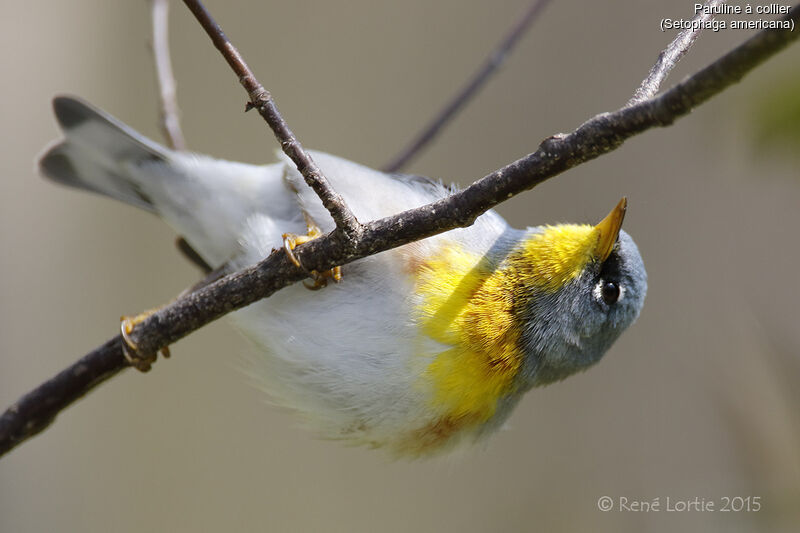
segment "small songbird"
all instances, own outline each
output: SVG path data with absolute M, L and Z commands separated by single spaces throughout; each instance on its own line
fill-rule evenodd
M 459 442 L 474 442 L 498 429 L 527 390 L 563 379 L 596 363 L 640 313 L 647 289 L 647 276 L 638 249 L 629 235 L 620 229 L 626 208 L 625 198 L 597 225 L 560 224 L 514 230 L 493 210 L 477 218 L 476 223 L 344 265 L 341 281 L 312 292 L 297 284 L 232 314 L 234 322 L 260 349 L 257 372 L 275 403 L 293 409 L 322 436 L 389 450 L 395 455 L 420 456 L 452 448 Z M 58 183 L 96 192 L 155 213 L 173 227 L 208 265 L 234 270 L 254 264 L 299 235 L 319 235 L 335 228 L 332 219 L 289 159 L 262 166 L 225 161 L 198 154 L 173 151 L 146 138 L 110 116 L 73 97 L 56 97 L 54 110 L 65 139 L 49 147 L 38 163 L 41 173 Z M 322 152 L 309 153 L 361 222 L 385 217 L 444 198 L 454 190 L 428 178 L 383 173 Z

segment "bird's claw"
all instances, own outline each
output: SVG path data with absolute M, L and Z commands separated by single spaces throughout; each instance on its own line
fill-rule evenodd
M 306 243 L 321 236 L 322 232 L 315 224 L 308 222 L 308 233 L 305 235 L 298 235 L 290 233 L 283 234 L 283 248 L 289 259 L 295 266 L 305 271 L 312 278 L 313 284 L 303 280 L 303 285 L 310 290 L 318 290 L 326 286 L 330 278 L 337 284 L 342 278 L 341 267 L 337 266 L 331 269 L 321 272 L 306 269 L 297 258 L 293 251 L 296 246 Z
M 307 289 L 316 291 L 328 285 L 328 279 L 332 279 L 337 284 L 341 279 L 341 269 L 340 265 L 320 273 L 315 270 L 313 270 L 309 273 L 314 283 L 310 283 L 304 279 L 303 284 Z
M 170 352 L 167 346 L 162 347 L 158 352 L 147 354 L 141 353 L 136 343 L 132 340 L 131 335 L 135 326 L 153 314 L 157 310 L 155 309 L 140 314 L 134 317 L 121 316 L 120 332 L 123 340 L 122 347 L 123 355 L 129 364 L 141 372 L 147 372 L 152 368 L 152 364 L 157 360 L 157 356 L 159 352 L 166 358 L 170 358 Z

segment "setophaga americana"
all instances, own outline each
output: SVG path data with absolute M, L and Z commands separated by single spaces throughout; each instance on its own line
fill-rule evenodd
M 417 456 L 448 449 L 457 443 L 476 441 L 501 426 L 523 394 L 531 388 L 558 381 L 597 362 L 616 339 L 640 314 L 647 288 L 647 276 L 638 250 L 630 236 L 620 229 L 626 208 L 625 198 L 596 226 L 567 224 L 515 230 L 492 210 L 479 217 L 475 224 L 347 264 L 342 282 L 312 293 L 297 284 L 233 314 L 236 325 L 262 349 L 260 376 L 275 402 L 295 410 L 322 435 L 372 447 L 388 447 L 394 454 Z M 334 221 L 288 159 L 270 165 L 256 166 L 168 150 L 80 100 L 61 96 L 54 101 L 55 114 L 66 138 L 48 149 L 39 162 L 40 171 L 55 182 L 100 193 L 157 214 L 178 231 L 208 264 L 236 269 L 256 263 L 278 247 L 298 241 L 292 235 L 332 231 Z M 311 151 L 311 155 L 360 220 L 373 220 L 446 197 L 450 190 L 437 181 L 415 176 L 389 175 L 325 153 Z

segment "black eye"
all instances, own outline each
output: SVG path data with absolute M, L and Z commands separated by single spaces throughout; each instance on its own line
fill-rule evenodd
M 606 304 L 611 305 L 617 302 L 619 298 L 620 294 L 620 290 L 619 286 L 615 283 L 610 281 L 603 281 L 601 287 L 601 296 L 603 300 Z

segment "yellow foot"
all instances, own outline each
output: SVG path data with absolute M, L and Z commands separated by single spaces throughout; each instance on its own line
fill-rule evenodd
M 149 354 L 141 354 L 136 343 L 132 340 L 130 336 L 136 326 L 160 309 L 156 308 L 144 312 L 134 317 L 122 316 L 120 328 L 123 341 L 123 355 L 130 365 L 142 372 L 146 372 L 150 370 L 152 365 L 157 359 L 157 353 Z M 170 358 L 170 353 L 169 348 L 165 346 L 158 351 L 166 358 Z
M 313 280 L 313 284 L 310 284 L 305 281 L 303 283 L 306 288 L 310 290 L 318 290 L 326 286 L 329 278 L 337 283 L 342 279 L 341 267 L 337 266 L 321 273 L 315 270 L 308 271 L 300 262 L 293 252 L 295 247 L 322 236 L 322 233 L 318 226 L 306 218 L 308 233 L 302 236 L 290 233 L 283 234 L 283 249 L 292 263 L 296 266 L 306 271 Z

